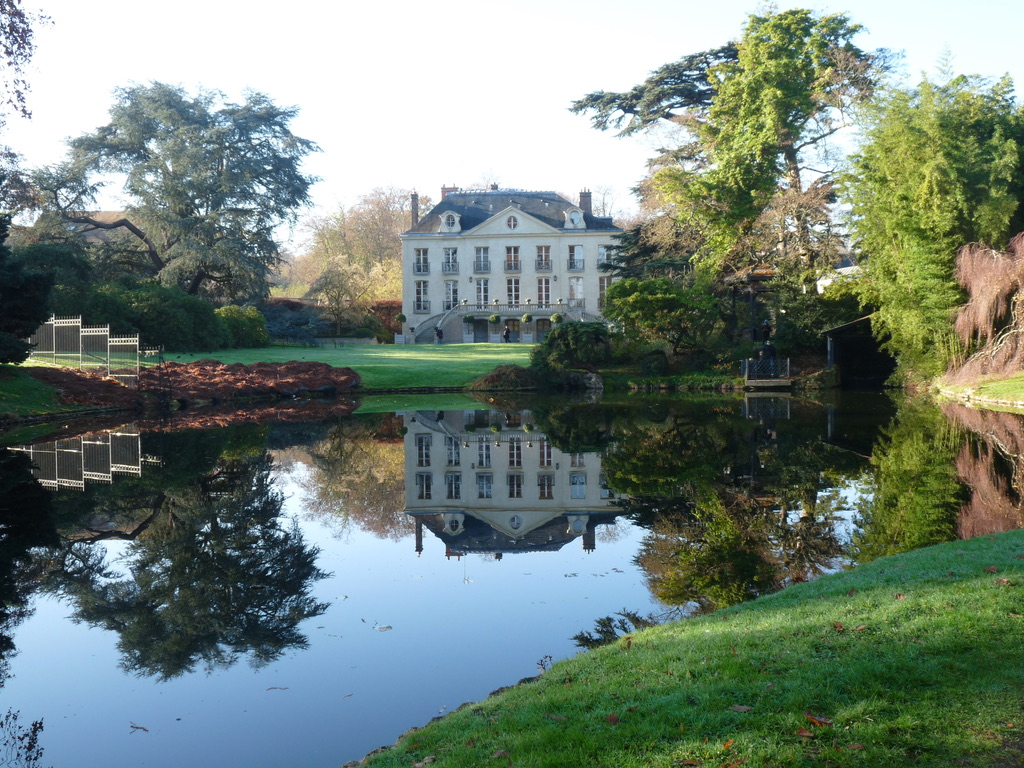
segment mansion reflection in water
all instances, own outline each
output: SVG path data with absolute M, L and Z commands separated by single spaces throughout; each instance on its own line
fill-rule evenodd
M 485 410 L 447 412 L 416 411 L 403 414 L 405 461 L 406 510 L 416 521 L 416 552 L 422 553 L 424 527 L 444 542 L 448 558 L 474 553 L 489 554 L 500 560 L 504 553 L 556 551 L 577 538 L 586 552 L 596 548 L 596 526 L 613 523 L 620 511 L 614 503 L 614 495 L 607 488 L 599 453 L 566 453 L 554 446 L 544 434 L 534 430 L 530 411 L 500 412 Z

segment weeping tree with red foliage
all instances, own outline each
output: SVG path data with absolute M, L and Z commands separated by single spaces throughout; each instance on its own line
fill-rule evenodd
M 1024 369 L 1024 232 L 1013 237 L 1005 251 L 998 251 L 979 244 L 971 244 L 960 249 L 957 257 L 956 276 L 959 283 L 969 294 L 969 301 L 958 310 L 954 328 L 970 354 L 964 361 L 954 361 L 945 379 L 952 383 L 964 383 L 985 375 L 1004 375 Z

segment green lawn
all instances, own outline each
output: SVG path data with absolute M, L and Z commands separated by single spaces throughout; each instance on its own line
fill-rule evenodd
M 493 766 L 644 768 L 687 766 L 906 768 L 965 766 L 996 768 L 1024 763 L 1024 530 L 943 545 L 878 560 L 848 572 L 820 578 L 740 606 L 635 633 L 603 648 L 557 663 L 538 680 L 465 707 L 402 737 L 396 746 L 367 760 L 368 768 L 402 768 L 433 763 L 450 768 Z
M 165 359 L 169 361 L 188 362 L 199 359 L 214 359 L 229 363 L 308 361 L 321 361 L 337 367 L 349 367 L 360 373 L 363 388 L 372 390 L 429 387 L 464 387 L 474 379 L 503 364 L 528 365 L 532 345 L 524 344 L 486 344 L 360 345 L 315 348 L 279 347 L 222 351 L 202 354 L 168 354 Z
M 8 415 L 18 417 L 30 415 L 72 410 L 69 406 L 60 404 L 56 396 L 56 390 L 52 387 L 38 382 L 14 365 L 5 364 L 0 366 L 0 415 Z
M 968 396 L 972 399 L 1002 405 L 1015 410 L 1024 408 L 1024 374 L 1018 374 L 1008 378 L 983 378 L 968 385 L 959 385 L 952 387 L 939 387 L 947 394 L 954 397 L 961 397 Z

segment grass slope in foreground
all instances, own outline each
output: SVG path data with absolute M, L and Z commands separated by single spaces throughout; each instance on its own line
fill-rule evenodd
M 532 344 L 482 344 L 374 345 L 354 345 L 335 348 L 331 347 L 309 348 L 275 346 L 266 348 L 231 350 L 222 350 L 215 353 L 183 354 L 167 354 L 167 361 L 186 362 L 201 359 L 213 359 L 228 363 L 311 361 L 323 362 L 336 367 L 349 367 L 360 373 L 363 389 L 407 389 L 425 387 L 465 387 L 473 380 L 504 364 L 528 365 Z
M 518 686 L 406 734 L 395 747 L 368 759 L 371 768 L 432 763 L 438 766 L 594 767 L 625 768 L 644 766 L 1017 766 L 1024 758 L 1024 534 L 1016 531 L 894 556 L 714 614 L 637 633 L 610 646 L 558 663 L 534 683 Z

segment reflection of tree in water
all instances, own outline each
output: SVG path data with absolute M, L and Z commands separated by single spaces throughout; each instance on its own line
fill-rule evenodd
M 649 531 L 635 560 L 645 572 L 654 595 L 671 604 L 691 603 L 697 610 L 710 610 L 750 599 L 793 581 L 806 580 L 834 565 L 843 548 L 834 522 L 843 502 L 832 486 L 863 472 L 865 459 L 826 444 L 821 436 L 825 422 L 823 413 L 813 409 L 796 419 L 767 424 L 743 418 L 738 403 L 719 399 L 710 403 L 696 400 L 675 404 L 655 422 L 616 421 L 614 443 L 603 460 L 610 488 L 630 496 L 621 503 L 627 514 Z
M 380 414 L 368 417 L 347 419 L 338 423 L 326 436 L 312 445 L 308 451 L 312 459 L 308 475 L 301 482 L 305 492 L 304 507 L 315 518 L 342 531 L 352 522 L 382 538 L 398 540 L 413 533 L 414 523 L 405 513 L 405 463 L 404 445 L 400 432 L 401 420 L 392 414 Z
M 946 419 L 933 402 L 925 398 L 914 398 L 902 403 L 893 422 L 884 429 L 872 452 L 873 478 L 868 493 L 863 496 L 858 507 L 858 530 L 854 533 L 853 552 L 856 561 L 863 563 L 887 555 L 894 554 L 951 540 L 956 536 L 957 516 L 964 500 L 964 490 L 957 477 L 954 460 L 963 443 L 963 433 Z
M 31 615 L 28 598 L 36 586 L 45 563 L 32 556 L 31 548 L 56 545 L 57 541 L 50 496 L 31 474 L 31 463 L 27 456 L 0 448 L 0 687 L 9 675 L 9 659 L 15 652 L 12 636 L 15 627 Z
M 249 433 L 250 440 L 221 442 L 222 456 L 198 476 L 160 491 L 152 489 L 161 475 L 179 475 L 182 467 L 170 467 L 136 483 L 133 493 L 122 494 L 114 505 L 122 518 L 134 516 L 135 526 L 121 525 L 116 532 L 95 533 L 86 541 L 72 542 L 59 553 L 62 568 L 49 575 L 48 588 L 68 595 L 75 603 L 74 619 L 117 631 L 125 669 L 166 679 L 191 671 L 200 663 L 208 670 L 232 664 L 245 655 L 255 667 L 270 663 L 288 649 L 306 647 L 307 640 L 297 627 L 302 620 L 322 613 L 328 606 L 310 597 L 312 582 L 327 576 L 315 566 L 318 549 L 306 545 L 297 526 L 283 527 L 279 519 L 283 497 L 272 485 L 270 456 L 259 446 L 259 433 Z M 116 572 L 104 562 L 104 553 L 91 542 L 113 536 L 129 540 L 126 575 Z
M 971 433 L 971 438 L 965 441 L 956 458 L 956 467 L 960 478 L 968 487 L 971 495 L 959 514 L 957 533 L 963 539 L 1024 527 L 1024 417 L 1018 414 L 974 409 L 948 403 L 943 409 L 947 417 Z

